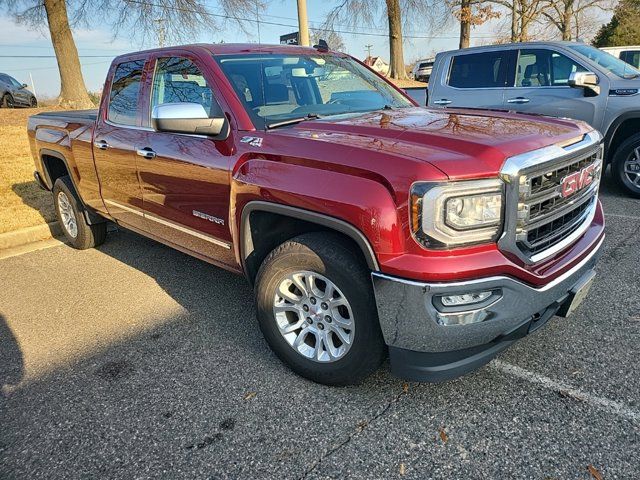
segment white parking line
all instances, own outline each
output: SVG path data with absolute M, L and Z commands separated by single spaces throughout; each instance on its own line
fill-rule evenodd
M 594 395 L 590 393 L 579 390 L 561 382 L 556 381 L 550 378 L 527 370 L 515 365 L 499 360 L 494 360 L 488 365 L 491 367 L 502 372 L 541 386 L 547 389 L 587 403 L 592 406 L 635 421 L 640 421 L 640 411 L 634 409 L 626 405 L 616 401 Z

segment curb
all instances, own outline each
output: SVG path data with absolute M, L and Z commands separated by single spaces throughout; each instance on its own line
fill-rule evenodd
M 46 224 L 30 227 L 15 231 L 0 234 L 0 250 L 3 250 L 20 246 L 35 242 L 57 237 L 62 236 L 62 231 L 58 222 L 51 222 Z

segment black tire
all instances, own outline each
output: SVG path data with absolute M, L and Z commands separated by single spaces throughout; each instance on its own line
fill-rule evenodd
M 37 100 L 35 97 L 32 97 L 30 101 L 30 107 L 33 108 L 37 108 L 38 105 Z
M 328 385 L 349 385 L 359 383 L 378 368 L 387 354 L 379 324 L 376 305 L 368 268 L 356 255 L 345 240 L 337 234 L 327 233 L 310 233 L 301 235 L 285 242 L 272 251 L 263 262 L 258 272 L 255 284 L 257 315 L 260 328 L 267 342 L 278 357 L 296 373 L 315 382 Z M 353 339 L 349 348 L 343 356 L 331 362 L 322 363 L 303 356 L 291 346 L 280 332 L 274 312 L 275 296 L 278 287 L 285 278 L 296 271 L 307 271 L 318 273 L 331 281 L 348 301 L 353 315 Z
M 632 196 L 640 199 L 640 171 L 638 171 L 638 177 L 635 177 L 638 183 L 634 184 L 625 171 L 625 163 L 633 157 L 638 158 L 638 165 L 640 165 L 640 132 L 631 136 L 618 147 L 614 153 L 612 161 L 611 170 L 615 182 L 623 189 Z
M 0 105 L 3 108 L 15 108 L 15 102 L 12 96 L 11 95 L 7 93 L 2 98 Z
M 55 181 L 53 189 L 54 204 L 58 220 L 66 239 L 70 245 L 77 249 L 81 250 L 95 247 L 103 243 L 106 237 L 106 222 L 92 225 L 88 224 L 83 213 L 84 208 L 82 207 L 69 176 L 68 175 L 59 178 Z M 76 228 L 75 235 L 73 235 L 74 229 L 64 222 L 62 210 L 69 212 L 69 208 L 65 209 L 65 201 L 67 202 L 72 213 Z M 61 202 L 63 206 L 61 209 Z

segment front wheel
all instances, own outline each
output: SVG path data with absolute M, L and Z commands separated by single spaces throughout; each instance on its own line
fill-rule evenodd
M 316 382 L 331 385 L 357 384 L 378 368 L 386 354 L 368 269 L 340 236 L 328 233 L 312 233 L 302 235 L 285 242 L 269 254 L 260 268 L 256 280 L 256 300 L 259 325 L 267 342 L 279 358 L 298 374 Z
M 106 223 L 92 224 L 87 223 L 83 210 L 69 176 L 68 175 L 59 178 L 55 181 L 53 190 L 54 204 L 58 219 L 67 242 L 77 249 L 88 249 L 99 245 L 103 243 L 106 237 Z
M 612 162 L 612 173 L 617 184 L 633 196 L 640 198 L 640 132 L 629 138 L 618 147 L 614 154 Z

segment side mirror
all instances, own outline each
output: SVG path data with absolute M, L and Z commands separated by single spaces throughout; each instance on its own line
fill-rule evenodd
M 167 132 L 204 135 L 211 136 L 218 140 L 222 140 L 227 138 L 229 134 L 229 123 L 226 117 L 222 114 L 218 117 L 211 118 L 201 104 L 195 103 L 166 103 L 155 106 L 152 111 L 151 120 L 153 130 Z
M 28 87 L 29 86 L 25 83 L 23 83 L 21 87 L 22 89 L 23 87 L 23 89 Z
M 592 72 L 573 72 L 570 76 L 568 82 L 569 86 L 576 88 L 583 88 L 585 91 L 585 95 L 587 92 L 591 92 L 596 95 L 600 94 L 599 80 L 598 76 Z

